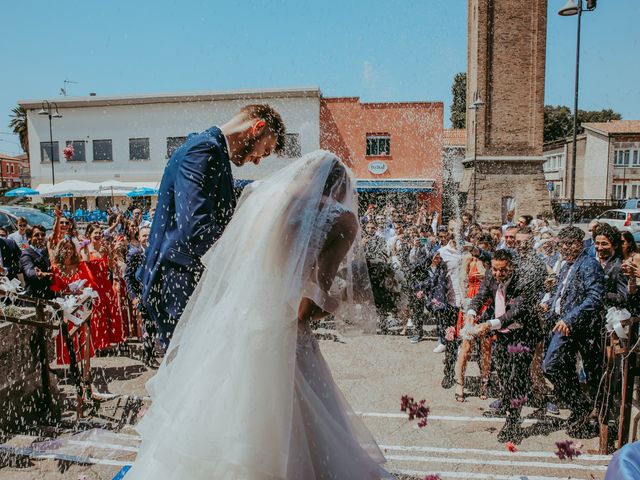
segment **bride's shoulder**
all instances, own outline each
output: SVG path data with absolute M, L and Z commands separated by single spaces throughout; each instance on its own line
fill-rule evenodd
M 354 238 L 357 233 L 359 226 L 357 215 L 351 210 L 339 204 L 336 204 L 340 206 L 334 210 L 334 216 L 331 229 L 329 234 L 339 235 L 350 238 Z

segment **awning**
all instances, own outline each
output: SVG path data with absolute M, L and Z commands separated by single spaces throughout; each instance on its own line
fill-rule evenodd
M 48 184 L 40 184 L 37 189 L 42 197 L 55 197 L 70 194 L 74 196 L 91 196 L 96 195 L 99 191 L 100 184 L 96 183 L 77 180 L 70 180 L 62 182 L 54 184 L 56 185 Z
M 388 179 L 380 180 L 358 179 L 356 182 L 356 187 L 359 192 L 420 192 L 429 193 L 434 191 L 435 180 L 431 179 Z
M 89 182 L 77 180 L 67 180 L 54 185 L 50 184 L 40 184 L 37 189 L 42 197 L 59 197 L 63 196 L 86 197 L 95 197 L 99 196 L 103 197 L 112 196 L 125 196 L 130 192 L 137 189 L 144 188 L 157 189 L 159 182 L 123 182 L 112 180 L 101 182 Z

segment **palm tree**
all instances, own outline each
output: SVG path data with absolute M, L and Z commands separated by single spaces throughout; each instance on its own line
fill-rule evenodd
M 19 106 L 12 108 L 11 120 L 9 126 L 13 131 L 13 133 L 19 136 L 20 144 L 24 152 L 29 156 L 29 150 L 27 120 L 27 113 L 23 106 Z

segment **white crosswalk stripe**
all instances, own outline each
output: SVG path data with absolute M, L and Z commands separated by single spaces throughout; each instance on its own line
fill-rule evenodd
M 386 467 L 392 472 L 422 478 L 435 473 L 442 479 L 499 480 L 581 480 L 589 480 L 603 477 L 611 457 L 607 455 L 584 454 L 571 461 L 560 461 L 553 451 L 511 451 L 493 449 L 445 447 L 432 445 L 394 444 L 382 441 L 380 445 L 387 459 Z M 66 443 L 72 451 L 63 448 L 48 450 L 0 445 L 0 451 L 41 459 L 48 458 L 73 462 L 119 467 L 131 464 L 142 438 L 136 435 L 111 432 L 108 441 L 66 439 Z M 447 422 L 500 420 L 481 417 L 449 416 L 430 416 L 428 420 L 439 420 Z M 406 418 L 405 414 L 372 412 L 359 414 L 366 418 Z M 90 453 L 79 455 L 75 452 L 83 450 Z M 427 435 L 424 441 L 436 440 Z
M 458 472 L 440 471 L 436 474 L 441 478 L 446 479 L 483 480 L 592 480 L 581 477 L 565 477 L 530 475 L 524 475 L 520 474 L 510 475 L 492 474 L 473 472 Z M 430 471 L 412 470 L 404 470 L 394 470 L 394 473 L 414 476 L 419 478 L 423 478 L 434 473 Z

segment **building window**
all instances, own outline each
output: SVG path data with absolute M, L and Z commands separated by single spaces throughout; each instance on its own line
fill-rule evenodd
M 613 198 L 616 199 L 626 199 L 627 197 L 627 189 L 628 185 L 624 184 L 614 184 L 613 187 Z
M 99 140 L 93 140 L 93 161 L 113 161 L 112 148 L 112 140 L 108 139 L 101 139 Z
M 640 166 L 640 150 L 633 150 L 632 153 L 632 166 L 636 167 Z
M 71 145 L 74 151 L 73 156 L 67 161 L 86 161 L 86 156 L 85 141 L 67 141 L 66 146 Z
M 366 156 L 387 156 L 391 155 L 390 148 L 390 136 L 386 135 L 367 135 L 366 140 Z
M 543 166 L 544 171 L 548 171 L 559 170 L 563 168 L 564 158 L 564 154 L 557 154 L 555 155 L 551 155 L 546 157 L 546 161 Z
M 285 139 L 284 156 L 288 158 L 299 158 L 301 155 L 301 147 L 298 133 L 287 133 Z
M 129 160 L 150 160 L 149 138 L 129 138 Z
M 40 142 L 41 150 L 41 162 L 46 163 L 50 162 L 52 157 L 54 162 L 59 162 L 59 146 L 57 141 L 52 142 L 54 143 L 48 142 Z
M 640 198 L 640 184 L 633 184 L 631 187 L 631 198 Z
M 15 172 L 15 168 L 13 164 L 11 164 L 11 174 L 14 174 Z
M 627 166 L 628 168 L 631 154 L 631 150 L 627 149 L 620 149 L 614 151 L 614 165 L 619 166 Z
M 175 152 L 185 141 L 187 137 L 182 136 L 178 137 L 167 137 L 167 153 L 166 157 L 171 158 Z

